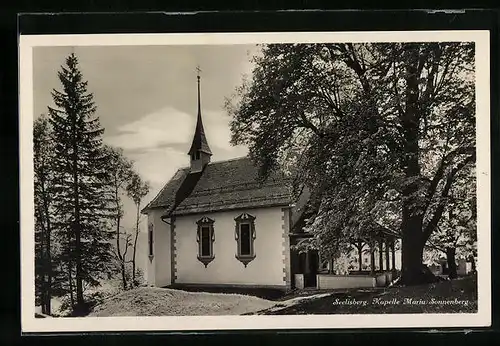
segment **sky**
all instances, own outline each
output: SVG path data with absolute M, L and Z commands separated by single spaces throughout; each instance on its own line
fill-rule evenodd
M 97 109 L 96 115 L 105 129 L 103 139 L 105 143 L 123 148 L 125 156 L 134 161 L 135 170 L 151 184 L 151 192 L 145 199 L 145 203 L 149 202 L 178 169 L 189 164 L 188 152 L 194 131 L 197 112 L 196 66 L 201 67 L 201 101 L 203 121 L 208 141 L 213 153 L 212 162 L 246 155 L 247 147 L 230 145 L 229 116 L 223 108 L 225 97 L 231 96 L 242 81 L 243 76 L 252 73 L 251 56 L 259 51 L 255 45 L 186 46 L 89 46 L 67 47 L 34 47 L 33 55 L 34 117 L 47 113 L 47 106 L 54 106 L 51 94 L 52 89 L 62 90 L 57 74 L 69 54 L 74 52 L 79 60 L 80 69 L 88 83 L 88 91 L 93 93 Z M 135 213 L 131 202 L 125 201 L 125 225 L 134 225 Z

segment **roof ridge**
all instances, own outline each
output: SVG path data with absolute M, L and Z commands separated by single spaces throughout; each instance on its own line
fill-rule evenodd
M 213 165 L 218 163 L 222 163 L 234 161 L 245 159 L 250 159 L 248 155 L 244 155 L 246 156 L 241 156 L 223 160 L 213 161 L 210 162 L 206 165 Z M 184 165 L 179 168 L 179 170 L 188 169 L 191 167 L 188 165 Z
M 244 159 L 250 159 L 248 155 L 244 155 L 246 156 L 241 156 L 228 159 L 215 161 L 209 162 L 208 165 L 213 165 L 219 163 L 223 163 L 227 162 L 236 161 Z
M 203 196 L 218 192 L 219 193 L 235 192 L 242 191 L 253 190 L 257 187 L 260 188 L 285 187 L 287 185 L 285 181 L 279 182 L 273 182 L 261 184 L 259 183 L 250 183 L 234 184 L 222 187 L 202 189 L 202 190 L 193 191 L 192 196 Z

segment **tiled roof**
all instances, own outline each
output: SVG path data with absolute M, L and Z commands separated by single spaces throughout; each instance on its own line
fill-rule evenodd
M 262 182 L 258 178 L 258 169 L 248 157 L 209 163 L 202 172 L 189 174 L 189 167 L 181 168 L 165 186 L 157 196 L 145 209 L 166 208 L 167 214 L 180 215 L 233 209 L 262 207 L 269 206 L 287 206 L 292 204 L 291 182 L 280 172 L 272 173 L 269 178 Z

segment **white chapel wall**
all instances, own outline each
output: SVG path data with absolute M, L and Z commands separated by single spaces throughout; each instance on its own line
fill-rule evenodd
M 146 258 L 147 264 L 146 277 L 148 285 L 153 285 L 159 287 L 167 286 L 171 284 L 171 235 L 170 226 L 161 220 L 164 210 L 153 210 L 148 213 L 148 225 L 153 224 L 154 253 L 152 259 L 150 259 L 147 253 Z M 146 246 L 148 246 L 148 235 L 145 236 Z
M 285 287 L 284 263 L 285 259 L 284 252 L 290 250 L 284 248 L 283 212 L 280 207 L 245 210 L 228 211 L 195 215 L 180 216 L 176 218 L 175 237 L 175 258 L 176 276 L 175 283 L 196 284 L 267 286 Z M 235 218 L 245 212 L 255 217 L 256 238 L 254 244 L 256 257 L 246 267 L 234 256 L 237 252 L 237 243 L 235 239 Z M 215 240 L 213 244 L 213 250 L 215 258 L 207 267 L 197 259 L 198 251 L 198 244 L 196 238 L 197 227 L 196 222 L 203 217 L 208 217 L 214 220 Z

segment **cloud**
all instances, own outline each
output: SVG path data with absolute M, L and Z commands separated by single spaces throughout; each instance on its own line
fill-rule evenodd
M 141 117 L 138 119 L 118 127 L 115 135 L 105 138 L 106 143 L 114 146 L 123 148 L 125 156 L 134 161 L 135 168 L 142 177 L 151 183 L 151 192 L 147 199 L 151 199 L 173 175 L 179 168 L 189 165 L 189 158 L 187 154 L 195 129 L 196 115 L 183 112 L 173 107 L 168 106 Z M 208 141 L 213 153 L 212 161 L 222 160 L 246 155 L 248 149 L 243 146 L 230 146 L 230 140 L 229 117 L 222 111 L 207 110 L 202 112 L 204 126 Z
M 126 150 L 149 149 L 176 143 L 187 143 L 191 130 L 194 126 L 192 117 L 188 114 L 180 111 L 175 108 L 169 106 L 153 112 L 142 117 L 137 120 L 125 124 L 117 128 L 117 134 L 106 139 L 106 142 L 112 145 L 120 147 Z

